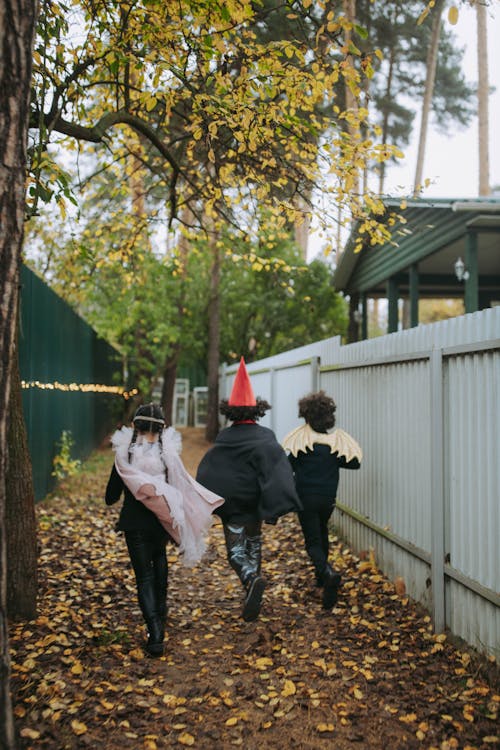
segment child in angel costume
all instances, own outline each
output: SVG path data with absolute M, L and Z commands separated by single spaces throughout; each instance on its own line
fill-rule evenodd
M 294 485 L 293 475 L 284 450 L 278 442 L 272 430 L 257 424 L 257 419 L 263 416 L 271 406 L 265 401 L 256 398 L 242 357 L 229 400 L 223 399 L 220 404 L 220 412 L 233 424 L 220 432 L 198 467 L 197 478 L 202 484 L 225 498 L 225 503 L 215 511 L 222 519 L 226 545 L 228 562 L 238 576 L 245 590 L 245 597 L 242 616 L 245 621 L 254 621 L 259 615 L 266 582 L 261 574 L 262 522 L 274 524 L 281 515 L 299 510 L 301 506 Z
M 303 508 L 298 514 L 308 555 L 314 566 L 317 585 L 323 587 L 322 605 L 324 609 L 331 609 L 336 603 L 341 577 L 328 562 L 329 548 L 328 524 L 335 506 L 340 468 L 359 469 L 362 458 L 360 446 L 348 433 L 338 428 L 329 432 L 334 427 L 336 406 L 333 400 L 322 391 L 304 396 L 299 402 L 299 416 L 304 418 L 305 424 L 296 428 L 285 437 L 282 444 L 286 451 L 294 474 L 296 486 Z
M 206 548 L 205 536 L 211 524 L 213 511 L 224 502 L 222 498 L 199 484 L 187 472 L 180 458 L 181 435 L 171 427 L 165 429 L 164 416 L 159 406 L 152 403 L 138 407 L 133 420 L 133 428 L 123 427 L 114 433 L 111 440 L 116 457 L 106 489 L 105 500 L 107 505 L 113 505 L 124 494 L 124 500 L 116 530 L 123 531 L 136 580 L 139 605 L 148 630 L 147 652 L 155 656 L 162 655 L 167 611 L 168 565 L 166 551 L 167 540 L 178 545 L 183 565 L 193 566 L 200 560 Z

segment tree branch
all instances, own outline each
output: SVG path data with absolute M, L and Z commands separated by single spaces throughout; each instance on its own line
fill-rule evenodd
M 180 166 L 164 143 L 150 126 L 140 118 L 124 110 L 106 113 L 94 126 L 84 126 L 66 120 L 60 115 L 49 123 L 53 131 L 76 139 L 94 143 L 103 143 L 107 132 L 117 125 L 125 124 L 145 137 L 159 152 L 177 173 L 181 171 Z M 39 120 L 32 115 L 30 128 L 39 128 Z M 44 120 L 48 121 L 49 117 L 44 115 Z

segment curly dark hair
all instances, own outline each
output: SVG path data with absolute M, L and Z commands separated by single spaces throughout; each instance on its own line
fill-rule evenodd
M 298 417 L 303 417 L 313 430 L 320 433 L 325 433 L 335 425 L 335 417 L 336 405 L 332 398 L 328 396 L 323 390 L 309 394 L 298 401 L 299 411 Z
M 219 408 L 220 413 L 228 419 L 233 422 L 251 420 L 255 421 L 264 415 L 267 410 L 271 409 L 271 406 L 266 400 L 256 399 L 256 406 L 238 406 L 230 405 L 227 399 L 222 399 Z

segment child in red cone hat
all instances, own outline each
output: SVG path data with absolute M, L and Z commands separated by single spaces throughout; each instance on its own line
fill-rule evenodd
M 242 356 L 229 400 L 223 399 L 220 404 L 220 412 L 233 424 L 220 432 L 215 441 L 200 463 L 196 480 L 225 499 L 225 504 L 214 512 L 222 518 L 229 564 L 238 575 L 246 593 L 242 616 L 245 621 L 255 620 L 259 614 L 266 582 L 261 573 L 262 523 L 275 523 L 281 515 L 300 510 L 301 504 L 296 491 L 292 471 L 285 452 L 278 442 L 272 430 L 257 424 L 257 420 L 271 407 L 268 402 L 255 397 L 245 363 Z

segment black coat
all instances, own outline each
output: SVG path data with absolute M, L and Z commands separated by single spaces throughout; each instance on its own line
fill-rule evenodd
M 138 530 L 150 532 L 156 532 L 160 531 L 165 533 L 163 527 L 154 513 L 150 510 L 141 502 L 136 499 L 124 483 L 117 470 L 114 464 L 106 487 L 105 500 L 107 505 L 111 505 L 117 502 L 124 492 L 124 500 L 119 519 L 116 529 L 120 531 L 129 531 Z
M 331 453 L 330 446 L 318 443 L 314 443 L 313 450 L 308 449 L 303 453 L 300 449 L 295 457 L 291 453 L 288 458 L 294 473 L 297 490 L 299 495 L 302 499 L 309 495 L 328 497 L 335 501 L 339 480 L 340 468 L 353 469 L 360 469 L 360 460 L 356 457 L 347 462 L 346 456 L 341 456 L 337 453 Z
M 285 452 L 278 442 L 272 430 L 254 423 L 236 423 L 219 433 L 214 444 L 205 455 L 199 466 L 196 479 L 209 489 L 225 498 L 225 503 L 215 511 L 224 522 L 237 521 L 243 522 L 255 518 L 270 523 L 275 523 L 279 517 L 288 513 L 301 510 L 301 504 L 296 491 L 292 471 Z

